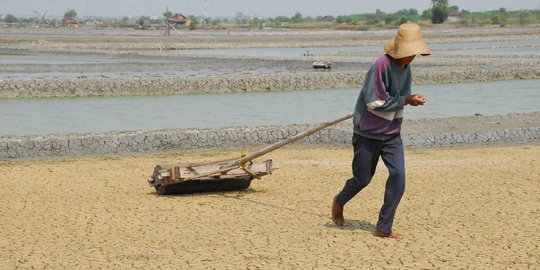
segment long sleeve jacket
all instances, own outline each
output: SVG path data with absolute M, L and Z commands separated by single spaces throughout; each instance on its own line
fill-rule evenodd
M 412 78 L 410 66 L 403 68 L 399 67 L 391 57 L 385 54 L 379 57 L 370 68 L 366 75 L 363 86 L 358 97 L 353 117 L 354 128 L 354 132 L 362 136 L 374 139 L 384 140 L 392 137 L 400 133 L 403 116 L 403 109 L 405 105 L 405 97 L 411 94 L 411 84 Z

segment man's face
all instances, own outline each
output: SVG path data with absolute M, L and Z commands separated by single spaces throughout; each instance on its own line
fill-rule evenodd
M 417 56 L 415 55 L 411 56 L 398 59 L 399 61 L 405 65 L 410 65 L 415 58 Z

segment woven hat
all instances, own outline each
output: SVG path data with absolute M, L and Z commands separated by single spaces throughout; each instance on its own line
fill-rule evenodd
M 431 51 L 423 40 L 421 31 L 420 26 L 414 23 L 401 24 L 395 37 L 389 40 L 385 44 L 384 49 L 386 53 L 387 53 L 395 59 L 398 59 L 415 55 L 421 55 L 426 56 L 431 54 Z

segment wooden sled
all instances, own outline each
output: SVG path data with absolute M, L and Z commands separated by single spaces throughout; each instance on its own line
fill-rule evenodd
M 197 163 L 187 163 L 159 164 L 155 167 L 152 175 L 148 180 L 149 185 L 154 187 L 157 193 L 161 195 L 172 194 L 183 194 L 201 192 L 244 190 L 250 186 L 251 180 L 256 178 L 259 179 L 263 176 L 270 175 L 274 169 L 272 160 L 268 160 L 261 162 L 253 162 L 253 160 L 265 154 L 301 139 L 325 128 L 343 121 L 352 117 L 352 113 L 335 120 L 324 123 L 317 127 L 298 134 L 292 137 L 241 157 L 237 159 L 229 159 L 211 162 Z

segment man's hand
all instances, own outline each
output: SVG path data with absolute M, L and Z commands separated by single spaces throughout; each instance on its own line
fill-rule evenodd
M 405 103 L 410 105 L 413 106 L 424 105 L 425 101 L 426 101 L 424 96 L 423 95 L 415 94 L 416 95 L 412 95 L 406 96 L 405 101 Z

